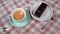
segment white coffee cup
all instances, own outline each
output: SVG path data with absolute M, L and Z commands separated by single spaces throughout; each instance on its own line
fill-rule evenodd
M 52 7 L 46 2 L 40 1 L 42 2 L 35 2 L 30 9 L 30 13 L 33 18 L 38 21 L 44 21 L 50 19 L 53 13 Z M 37 10 L 37 9 L 41 4 L 42 3 L 48 4 L 47 5 L 47 7 L 43 13 L 40 18 L 39 18 L 34 15 L 36 10 Z
M 17 8 L 13 10 L 11 14 L 12 19 L 16 21 L 23 21 L 25 19 L 26 15 L 26 13 L 24 9 L 22 8 Z M 20 14 L 24 14 L 24 17 L 23 18 L 18 20 L 13 17 L 14 13 L 18 11 L 22 12 L 24 13 L 18 13 Z M 21 16 L 14 16 L 18 18 L 19 17 Z M 17 15 L 17 14 L 16 13 L 16 15 Z

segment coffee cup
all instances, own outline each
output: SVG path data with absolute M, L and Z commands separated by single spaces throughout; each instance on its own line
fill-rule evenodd
M 30 8 L 30 13 L 31 15 L 35 20 L 37 20 L 37 21 L 45 21 L 51 18 L 52 14 L 53 14 L 53 10 L 52 10 L 52 7 L 46 2 L 41 1 L 41 2 L 36 2 L 32 5 L 32 7 Z M 40 8 L 43 11 L 45 5 L 44 4 L 46 4 L 47 5 L 46 9 L 44 11 L 42 14 L 39 14 L 40 12 L 38 13 L 36 12 L 37 9 L 39 11 L 38 9 L 40 5 L 40 7 L 43 7 L 43 9 L 42 8 Z M 34 14 L 37 13 L 37 16 Z M 40 15 L 38 16 L 38 15 Z M 43 4 L 42 3 L 43 3 Z M 42 5 L 42 6 L 41 5 Z M 44 5 L 44 6 L 43 5 Z M 38 16 L 38 17 L 37 16 Z M 40 17 L 39 17 L 40 16 Z
M 19 21 L 23 21 L 25 19 L 26 15 L 26 13 L 24 9 L 22 8 L 17 8 L 13 10 L 11 14 L 11 18 L 16 21 L 19 22 Z

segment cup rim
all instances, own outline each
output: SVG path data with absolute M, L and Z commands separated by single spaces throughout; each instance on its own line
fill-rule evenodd
M 11 15 L 12 19 L 16 21 L 23 21 L 25 19 L 26 15 L 26 13 L 24 9 L 22 8 L 16 8 L 12 11 Z M 24 12 L 24 18 L 20 20 L 18 20 L 14 19 L 13 15 L 15 11 L 16 12 L 17 11 L 15 10 L 20 10 Z
M 50 16 L 51 14 L 50 18 L 49 16 L 48 19 L 44 20 L 39 20 L 39 18 L 37 18 L 31 13 L 32 11 L 32 6 L 30 9 L 30 13 L 32 17 L 36 20 L 41 21 L 45 21 L 51 18 L 52 16 L 53 12 L 52 8 L 47 2 L 41 1 L 39 2 L 41 3 L 45 3 L 49 6 L 51 11 Z

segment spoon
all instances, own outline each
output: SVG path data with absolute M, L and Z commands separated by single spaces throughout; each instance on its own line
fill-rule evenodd
M 55 15 L 51 17 L 51 20 L 49 20 L 47 24 L 40 29 L 42 30 L 51 22 L 49 21 L 54 20 L 54 18 L 58 15 Z

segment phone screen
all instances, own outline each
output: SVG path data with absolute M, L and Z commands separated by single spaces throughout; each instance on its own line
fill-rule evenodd
M 47 6 L 48 5 L 44 3 L 43 2 L 35 12 L 35 16 L 40 17 L 46 8 Z

